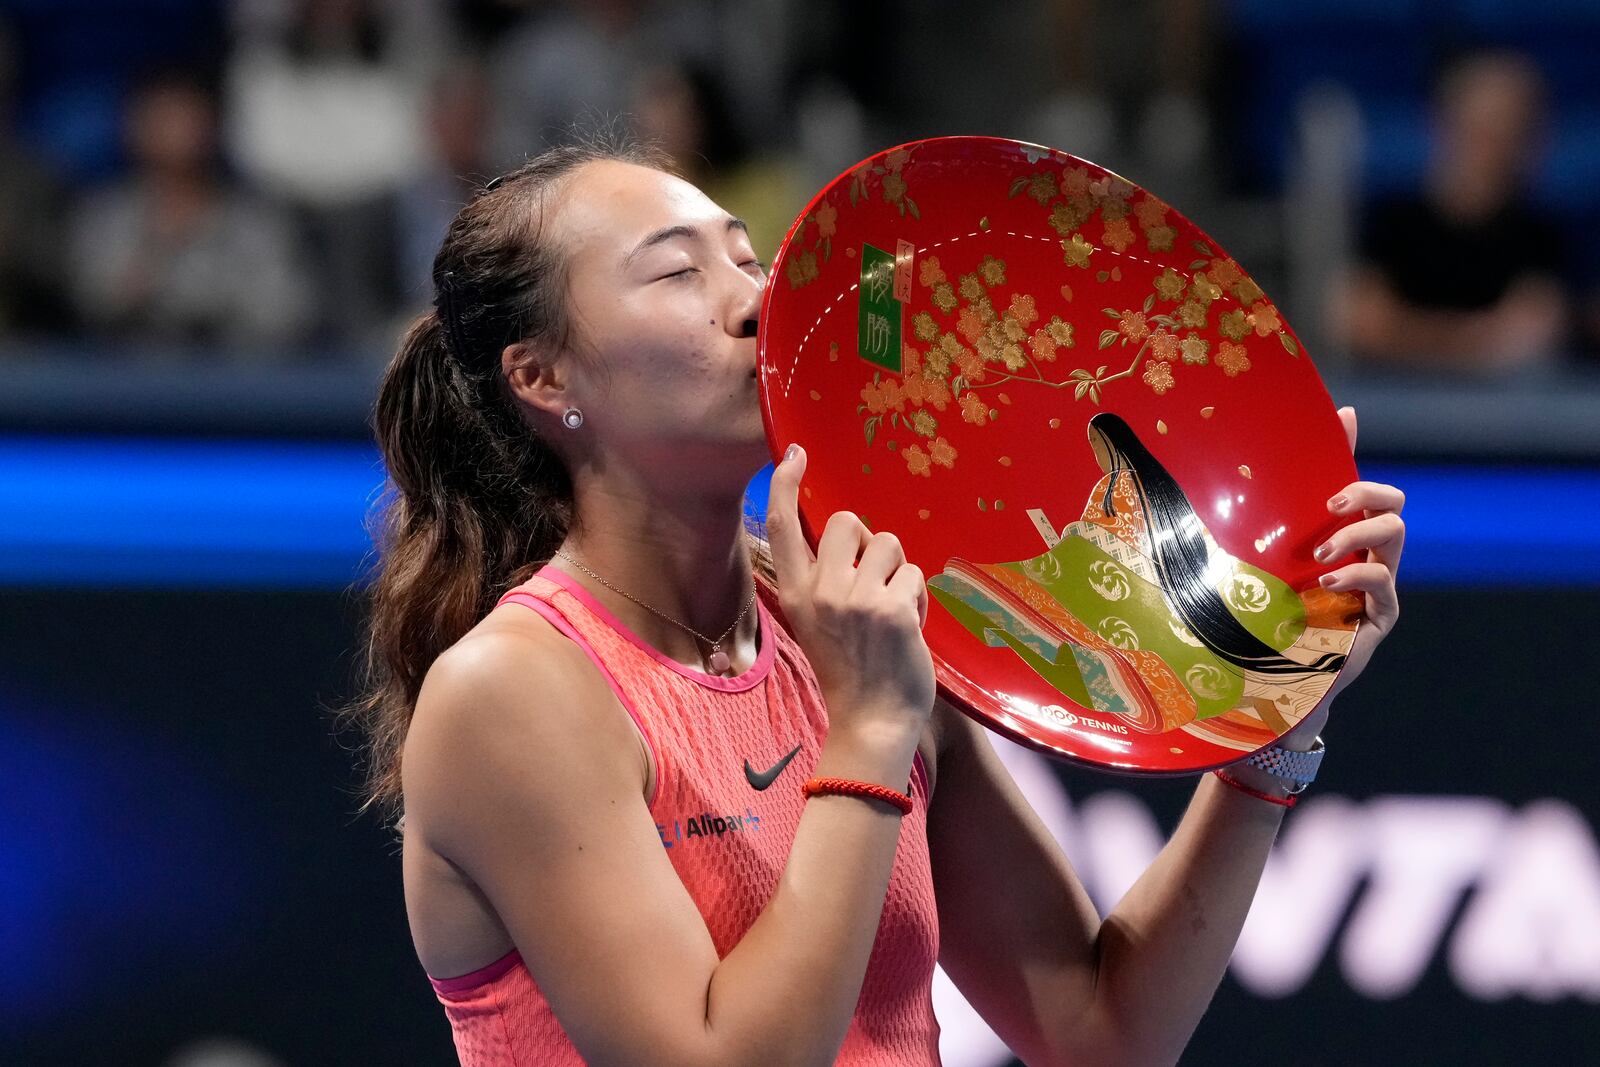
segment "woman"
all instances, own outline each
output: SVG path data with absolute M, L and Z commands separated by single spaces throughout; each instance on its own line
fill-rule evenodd
M 796 521 L 805 454 L 794 448 L 772 474 L 769 566 L 742 522 L 742 489 L 767 459 L 756 391 L 756 320 L 766 276 L 738 221 L 639 151 L 560 148 L 491 183 L 455 220 L 436 259 L 437 308 L 414 325 L 384 378 L 376 425 L 394 485 L 371 619 L 371 689 L 362 709 L 372 738 L 372 800 L 403 811 L 405 896 L 418 955 L 445 1006 L 463 1064 L 933 1064 L 938 1054 L 929 991 L 935 957 L 999 1034 L 1030 1064 L 1174 1062 L 1222 976 L 1282 814 L 1283 781 L 1246 766 L 1236 776 L 1254 795 L 1207 777 L 1171 843 L 1105 922 L 975 724 L 935 699 L 924 581 L 890 533 L 871 533 L 847 511 L 830 518 L 813 558 Z M 1330 558 L 1368 548 L 1370 561 L 1339 569 L 1332 587 L 1367 591 L 1371 613 L 1342 681 L 1354 676 L 1397 615 L 1392 574 L 1403 536 L 1396 489 L 1356 482 L 1337 499 L 1339 513 L 1373 512 L 1334 535 Z M 1326 718 L 1325 703 L 1285 743 L 1307 749 Z

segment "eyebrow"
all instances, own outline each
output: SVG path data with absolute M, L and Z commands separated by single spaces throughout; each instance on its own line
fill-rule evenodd
M 652 233 L 643 240 L 623 258 L 622 265 L 625 270 L 640 256 L 650 249 L 665 242 L 679 238 L 695 238 L 700 235 L 695 228 L 682 224 L 662 228 Z M 748 228 L 745 221 L 737 217 L 730 216 L 726 222 L 725 233 L 737 230 L 748 234 Z

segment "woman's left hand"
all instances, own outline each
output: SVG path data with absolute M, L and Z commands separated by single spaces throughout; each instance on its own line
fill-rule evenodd
M 1308 749 L 1326 721 L 1331 700 L 1361 674 L 1375 649 L 1393 629 L 1400 613 L 1395 580 L 1405 538 L 1405 526 L 1400 514 L 1404 504 L 1404 493 L 1392 485 L 1359 480 L 1345 487 L 1327 503 L 1333 514 L 1363 516 L 1336 531 L 1314 554 L 1321 560 L 1333 560 L 1364 550 L 1366 559 L 1330 571 L 1321 577 L 1322 587 L 1335 591 L 1358 591 L 1364 594 L 1365 609 L 1347 660 L 1337 679 L 1315 709 L 1280 742 L 1285 747 Z M 1351 406 L 1338 410 L 1353 454 L 1357 435 L 1356 412 Z

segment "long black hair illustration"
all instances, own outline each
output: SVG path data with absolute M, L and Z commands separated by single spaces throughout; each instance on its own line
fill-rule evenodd
M 1087 428 L 1090 443 L 1103 470 L 1111 475 L 1100 506 L 1107 517 L 1117 514 L 1112 492 L 1122 471 L 1129 471 L 1144 515 L 1162 590 L 1185 625 L 1213 654 L 1242 669 L 1267 674 L 1307 674 L 1334 671 L 1342 666 L 1345 656 L 1327 653 L 1308 665 L 1288 659 L 1247 630 L 1228 609 L 1221 595 L 1207 579 L 1210 555 L 1199 516 L 1175 480 L 1119 416 L 1105 411 L 1092 417 Z

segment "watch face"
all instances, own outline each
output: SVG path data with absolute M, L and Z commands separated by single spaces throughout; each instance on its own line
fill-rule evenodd
M 799 511 L 810 544 L 836 510 L 852 510 L 873 530 L 893 532 L 926 576 L 931 603 L 925 633 L 944 695 L 989 727 L 1049 754 L 1121 772 L 1180 773 L 1220 766 L 1271 743 L 1303 719 L 1327 692 L 1351 647 L 1362 604 L 1358 595 L 1321 590 L 1316 577 L 1350 559 L 1317 564 L 1310 552 L 1340 525 L 1325 501 L 1357 476 L 1333 403 L 1284 315 L 1233 258 L 1165 201 L 1099 166 L 1050 149 L 998 138 L 952 137 L 915 142 L 869 157 L 834 180 L 807 206 L 780 249 L 762 309 L 759 343 L 763 416 L 775 456 L 793 440 L 810 455 Z

